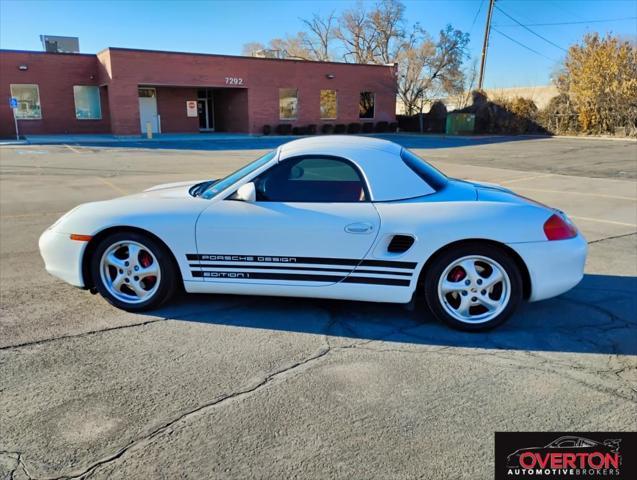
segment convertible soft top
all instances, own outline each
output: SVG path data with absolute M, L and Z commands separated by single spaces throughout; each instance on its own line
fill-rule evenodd
M 334 135 L 330 136 L 304 138 L 290 142 L 279 147 L 279 161 L 302 155 L 329 155 L 347 159 L 356 164 L 364 177 L 368 186 L 373 201 L 377 202 L 394 201 L 425 196 L 434 193 L 435 189 L 429 185 L 401 160 L 402 146 L 389 141 L 371 137 Z

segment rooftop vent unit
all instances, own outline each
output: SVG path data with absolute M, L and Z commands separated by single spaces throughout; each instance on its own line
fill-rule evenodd
M 50 35 L 40 35 L 40 39 L 42 43 L 45 52 L 54 53 L 79 53 L 79 38 L 77 37 L 54 36 Z

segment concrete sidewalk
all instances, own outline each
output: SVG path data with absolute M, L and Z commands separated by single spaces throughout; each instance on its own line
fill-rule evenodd
M 89 144 L 97 142 L 104 143 L 126 143 L 130 142 L 183 141 L 185 142 L 198 141 L 233 140 L 252 139 L 262 136 L 237 133 L 207 133 L 205 134 L 154 134 L 152 138 L 148 139 L 143 135 L 119 136 L 108 134 L 88 134 L 66 135 L 25 135 L 27 144 Z

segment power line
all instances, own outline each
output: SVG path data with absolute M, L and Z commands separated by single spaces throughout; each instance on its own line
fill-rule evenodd
M 480 12 L 482 7 L 484 3 L 484 0 L 481 0 L 478 10 L 477 10 L 472 22 L 470 30 L 470 32 L 472 31 L 474 27 Z
M 567 50 L 551 41 L 539 34 L 529 28 L 511 16 L 495 4 L 495 8 L 507 17 L 534 35 L 555 47 L 567 53 Z M 503 32 L 498 32 L 501 33 Z
M 530 27 L 533 26 L 552 26 L 571 25 L 582 24 L 599 23 L 603 23 L 621 21 L 633 20 L 637 19 L 637 17 L 623 17 L 625 18 L 620 18 L 597 20 L 579 21 L 565 22 L 543 23 L 529 23 L 524 26 Z M 517 27 L 521 25 L 515 24 L 499 24 L 498 27 Z
M 491 28 L 499 34 L 522 47 L 542 57 L 554 62 L 558 61 L 545 55 L 518 41 L 506 34 L 500 31 L 496 28 L 493 25 Z

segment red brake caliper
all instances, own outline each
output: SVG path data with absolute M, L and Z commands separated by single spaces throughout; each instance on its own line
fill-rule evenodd
M 462 267 L 458 266 L 457 266 L 450 272 L 449 277 L 449 279 L 453 282 L 457 282 L 463 279 L 466 275 L 466 273 Z
M 140 252 L 139 260 L 142 267 L 145 268 L 149 267 L 152 264 L 153 260 L 149 253 L 145 251 Z M 144 283 L 147 288 L 151 288 L 154 284 L 156 280 L 156 276 L 148 276 L 144 278 Z

